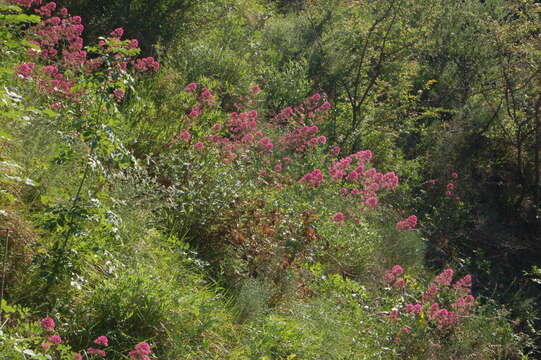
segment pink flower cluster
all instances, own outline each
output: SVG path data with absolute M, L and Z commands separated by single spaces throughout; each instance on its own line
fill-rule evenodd
M 152 57 L 146 57 L 148 58 L 137 59 L 134 64 L 135 68 L 140 72 L 145 72 L 149 71 L 152 72 L 156 72 L 160 69 L 160 64 Z
M 337 212 L 332 218 L 333 221 L 338 222 L 343 222 L 345 219 L 345 215 L 341 212 Z
M 405 280 L 403 279 L 399 279 L 403 274 L 404 273 L 404 269 L 399 265 L 395 265 L 391 270 L 386 271 L 385 276 L 386 280 L 391 283 L 392 283 L 392 286 L 399 289 L 403 289 L 405 285 Z
M 475 298 L 470 294 L 471 290 L 471 275 L 467 275 L 453 284 L 454 271 L 451 269 L 445 269 L 433 279 L 433 283 L 429 287 L 422 295 L 417 304 L 407 304 L 401 309 L 405 312 L 415 316 L 421 316 L 425 311 L 428 315 L 428 320 L 434 323 L 437 328 L 441 330 L 450 330 L 457 324 L 463 316 L 468 314 L 475 305 Z M 454 311 L 449 310 L 443 307 L 437 302 L 439 295 L 444 290 L 454 298 L 454 302 L 449 305 Z M 444 300 L 448 295 L 439 298 Z M 389 278 L 388 271 L 385 276 Z
M 135 360 L 150 360 L 149 356 L 151 352 L 150 346 L 147 342 L 142 342 L 135 345 L 134 349 L 129 352 L 129 355 L 130 359 Z
M 106 354 L 105 350 L 93 347 L 89 347 L 86 349 L 86 353 L 90 355 L 95 355 L 99 357 L 105 358 Z M 109 345 L 109 340 L 106 336 L 102 335 L 97 338 L 93 341 L 94 344 L 99 345 L 103 347 L 108 347 Z M 80 357 L 80 354 L 76 354 L 76 356 L 79 355 Z
M 129 61 L 139 71 L 156 72 L 160 65 L 152 58 L 130 60 L 136 53 L 132 52 L 131 55 L 125 55 L 120 49 L 133 49 L 137 47 L 137 40 L 123 41 L 119 40 L 125 31 L 121 28 L 117 28 L 110 34 L 112 38 L 99 41 L 104 53 L 89 59 L 84 47 L 82 35 L 84 27 L 80 16 L 69 16 L 69 11 L 65 8 L 57 9 L 56 2 L 49 2 L 40 6 L 44 1 L 16 0 L 10 0 L 10 3 L 26 7 L 41 6 L 33 10 L 42 17 L 42 21 L 26 30 L 26 35 L 29 41 L 34 47 L 29 49 L 29 54 L 35 58 L 36 62 L 44 62 L 48 64 L 38 69 L 34 63 L 24 63 L 15 67 L 16 74 L 26 79 L 34 78 L 40 91 L 70 99 L 78 103 L 80 94 L 85 93 L 85 89 L 73 90 L 80 76 L 93 73 L 99 70 L 106 72 L 111 79 L 112 71 L 126 71 Z M 119 103 L 124 96 L 124 90 L 116 88 L 110 95 Z M 111 59 L 106 63 L 105 58 Z
M 308 173 L 302 177 L 299 181 L 300 184 L 305 184 L 312 187 L 316 188 L 320 186 L 324 178 L 323 175 L 322 171 L 320 169 L 316 169 L 309 173 Z
M 459 174 L 457 172 L 453 171 L 450 175 L 451 179 L 447 179 L 444 191 L 446 196 L 449 197 L 453 197 L 454 195 L 454 200 L 458 201 L 462 200 L 461 197 L 456 195 L 456 192 L 457 184 L 453 181 L 458 179 L 459 178 Z M 429 179 L 428 182 L 429 184 L 434 185 L 436 184 L 436 180 L 434 179 Z
M 412 230 L 416 227 L 417 223 L 417 217 L 414 215 L 412 215 L 407 218 L 396 223 L 396 228 L 397 230 L 406 231 Z
M 40 322 L 40 325 L 42 329 L 48 332 L 50 332 L 54 331 L 55 327 L 55 323 L 53 319 L 50 317 L 45 317 L 47 318 L 43 318 Z
M 45 350 L 47 350 L 58 345 L 62 343 L 62 338 L 58 335 L 55 334 L 48 337 L 46 341 L 41 344 L 41 347 Z M 55 324 L 54 320 L 50 317 L 46 317 L 41 320 L 40 321 L 40 326 L 44 331 L 49 332 L 49 333 L 54 331 L 55 329 Z
M 322 98 L 321 94 L 317 93 L 304 100 L 304 103 L 295 108 L 289 107 L 285 108 L 272 118 L 271 121 L 280 124 L 295 124 L 304 125 L 307 119 L 313 122 L 317 122 L 322 120 L 326 112 L 333 106 L 327 101 L 322 102 Z
M 310 148 L 310 147 L 314 147 L 320 144 L 324 145 L 327 141 L 326 136 L 315 136 L 319 130 L 317 126 L 313 125 L 314 126 L 304 126 L 296 129 L 291 132 L 288 132 L 279 138 L 280 145 L 282 146 L 282 150 L 294 150 L 298 152 L 303 152 Z

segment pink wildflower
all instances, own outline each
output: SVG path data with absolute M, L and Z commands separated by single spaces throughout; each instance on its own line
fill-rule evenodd
M 322 107 L 318 108 L 323 111 L 326 110 L 330 109 L 331 107 L 331 106 L 330 102 L 326 101 L 320 106 Z
M 130 359 L 135 360 L 146 360 L 150 358 L 146 355 L 149 355 L 151 352 L 150 347 L 148 343 L 144 342 L 135 345 L 134 349 L 129 352 L 129 355 Z
M 252 95 L 257 95 L 260 91 L 261 90 L 259 86 L 257 85 L 255 85 L 250 88 L 250 91 Z
M 408 334 L 410 333 L 410 329 L 406 327 L 402 328 L 402 333 L 404 334 Z
M 199 151 L 203 150 L 205 146 L 204 143 L 200 142 L 197 142 L 194 146 L 195 149 Z
M 101 357 L 105 357 L 106 356 L 106 352 L 104 350 L 98 349 L 92 347 L 88 347 L 86 351 L 89 355 L 96 355 Z
M 108 341 L 109 341 L 107 337 L 102 335 L 103 336 L 100 336 L 94 340 L 94 344 L 101 345 L 105 347 L 109 346 L 108 345 Z
M 397 277 L 402 275 L 404 271 L 404 270 L 400 265 L 396 265 L 392 267 L 391 271 L 393 274 L 393 275 L 397 276 Z
M 277 172 L 281 172 L 282 170 L 282 165 L 279 163 L 277 163 L 274 168 L 275 171 Z
M 53 344 L 56 345 L 60 344 L 62 341 L 61 337 L 58 335 L 53 335 L 48 338 L 48 341 Z
M 451 175 L 452 178 L 457 179 L 459 177 L 458 173 L 454 172 L 452 172 Z
M 16 73 L 18 75 L 25 79 L 29 77 L 32 73 L 35 67 L 35 64 L 33 63 L 24 63 L 15 67 Z
M 337 212 L 332 218 L 333 221 L 337 222 L 341 222 L 345 220 L 345 215 L 341 212 Z
M 197 83 L 193 82 L 191 82 L 184 87 L 184 91 L 187 92 L 191 93 L 197 89 L 198 85 Z
M 389 316 L 392 321 L 397 321 L 399 317 L 398 316 L 398 311 L 395 309 L 394 309 L 390 312 Z
M 446 269 L 441 273 L 434 279 L 434 282 L 438 283 L 438 284 L 447 286 L 451 285 L 452 279 L 453 281 L 454 272 L 452 269 L 448 268 L 449 269 Z
M 188 116 L 193 119 L 195 119 L 199 117 L 201 113 L 201 110 L 199 106 L 194 106 L 191 110 Z
M 472 275 L 468 274 L 456 282 L 453 286 L 458 292 L 466 293 L 470 293 L 471 292 L 472 282 Z
M 45 317 L 47 318 L 43 318 L 40 322 L 40 326 L 41 326 L 43 330 L 50 332 L 54 330 L 55 328 L 55 323 L 53 319 L 49 317 Z
M 369 197 L 366 201 L 367 205 L 372 209 L 375 209 L 377 207 L 378 203 L 378 199 L 375 197 Z
M 118 28 L 117 28 L 109 34 L 112 36 L 117 38 L 121 38 L 122 37 L 124 33 L 124 29 L 120 27 Z
M 191 136 L 190 132 L 188 130 L 184 130 L 180 135 L 180 137 L 183 141 L 188 142 L 190 140 Z
M 393 285 L 393 287 L 401 289 L 404 287 L 405 283 L 406 282 L 402 279 L 400 279 L 396 281 Z
M 50 344 L 46 342 L 43 342 L 41 345 L 42 349 L 46 351 L 47 350 L 50 348 Z
M 439 287 L 435 285 L 432 285 L 431 287 L 426 290 L 422 296 L 422 301 L 426 303 L 427 302 L 431 302 L 437 295 L 439 291 Z
M 396 226 L 397 230 L 408 231 L 408 230 L 412 230 L 417 224 L 417 218 L 415 215 L 411 215 L 411 216 L 403 220 L 396 223 Z
M 74 355 L 73 353 L 73 359 L 76 360 L 83 360 L 83 356 L 79 353 L 75 353 Z

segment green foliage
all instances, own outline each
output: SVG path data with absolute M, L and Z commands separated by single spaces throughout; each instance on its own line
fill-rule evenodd
M 73 77 L 86 92 L 80 102 L 41 92 L 34 78 L 15 75 L 15 66 L 32 60 L 23 30 L 40 20 L 15 6 L 0 4 L 0 225 L 13 231 L 12 246 L 2 261 L 7 261 L 7 301 L 1 304 L 7 322 L 0 324 L 0 358 L 70 359 L 73 351 L 85 351 L 101 334 L 109 337 L 108 359 L 124 359 L 135 343 L 150 342 L 154 359 L 449 359 L 453 358 L 524 359 L 535 349 L 539 271 L 534 263 L 539 190 L 539 71 L 538 6 L 532 1 L 439 2 L 425 1 L 292 2 L 247 0 L 195 1 L 78 1 L 69 2 L 71 14 L 85 14 L 86 38 L 95 39 L 122 25 L 128 37 L 140 38 L 144 52 L 161 54 L 161 71 L 154 76 L 138 77 L 113 66 L 97 73 L 73 72 Z M 328 169 L 337 159 L 328 154 L 336 144 L 342 147 L 341 157 L 361 149 L 372 149 L 375 158 L 369 166 L 399 174 L 400 188 L 381 195 L 378 209 L 364 210 L 339 191 L 353 185 L 342 178 L 312 189 L 298 180 L 313 169 Z M 453 327 L 441 327 L 428 312 L 428 302 L 415 317 L 402 309 L 420 299 L 431 282 L 425 263 L 436 269 L 451 264 L 461 273 L 473 272 L 477 306 Z M 281 134 L 312 123 L 308 114 L 293 124 L 272 118 L 283 108 L 299 104 L 317 90 L 333 107 L 318 124 L 326 143 L 305 152 L 281 153 Z M 217 134 L 231 142 L 239 140 L 227 129 L 234 112 L 257 110 L 258 128 L 277 141 L 270 154 L 239 146 L 230 159 L 210 139 Z M 107 46 L 86 46 L 90 56 L 103 56 L 107 64 L 138 54 L 119 39 L 101 38 Z M 64 342 L 58 348 L 43 349 L 38 319 L 54 315 Z M 385 271 L 398 263 L 407 269 L 404 288 L 384 280 Z M 420 219 L 420 230 L 397 230 L 396 222 L 415 213 Z M 451 310 L 458 292 L 444 286 L 437 301 Z M 209 103 L 201 101 L 203 86 L 214 95 Z M 339 211 L 348 214 L 346 223 L 332 220 Z M 510 305 L 510 312 L 477 291 Z M 126 92 L 120 100 L 110 96 L 115 88 Z M 183 88 L 190 82 L 198 82 L 197 93 Z M 499 258 L 503 247 L 513 258 Z M 190 139 L 180 136 L 188 128 Z

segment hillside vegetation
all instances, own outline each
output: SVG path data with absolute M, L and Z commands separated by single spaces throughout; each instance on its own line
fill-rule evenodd
M 429 0 L 204 0 L 0 0 L 0 258 L 2 263 L 0 302 L 0 360 L 156 359 L 320 360 L 337 359 L 534 359 L 539 357 L 541 257 L 541 4 L 534 0 L 437 1 Z

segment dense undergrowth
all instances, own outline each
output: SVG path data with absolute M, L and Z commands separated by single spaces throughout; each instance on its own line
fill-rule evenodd
M 470 242 L 470 230 L 485 224 L 474 216 L 477 212 L 469 164 L 456 163 L 451 149 L 462 149 L 454 125 L 470 136 L 465 114 L 454 124 L 436 122 L 457 113 L 450 104 L 432 104 L 440 86 L 452 93 L 457 68 L 436 63 L 429 51 L 438 47 L 430 41 L 414 56 L 408 50 L 443 30 L 446 5 L 425 8 L 422 1 L 385 2 L 386 8 L 370 2 L 274 3 L 259 1 L 157 1 L 151 14 L 146 2 L 111 2 L 106 9 L 78 0 L 73 8 L 89 12 L 89 22 L 61 6 L 68 1 L 13 0 L 0 3 L 0 232 L 3 261 L 0 333 L 0 359 L 510 359 L 527 359 L 536 354 L 535 301 L 536 267 L 525 278 L 492 293 L 494 258 Z M 539 13 L 539 8 L 525 1 L 522 8 L 486 1 L 487 11 L 468 5 L 455 9 L 458 15 L 486 12 L 498 19 L 499 10 L 517 11 L 516 21 Z M 502 124 L 516 121 L 518 134 L 536 118 L 517 107 Z M 483 94 L 462 100 L 463 114 L 480 112 Z M 529 149 L 530 133 L 524 133 L 518 151 L 524 164 L 535 157 Z M 520 209 L 532 212 L 534 194 L 524 190 Z M 534 41 L 523 53 L 534 65 L 538 50 Z M 498 24 L 502 41 L 514 42 L 503 21 Z M 516 26 L 528 37 L 536 30 L 527 21 Z M 498 140 L 503 134 L 488 126 L 486 135 Z M 505 303 L 505 291 L 524 291 Z M 532 189 L 530 174 L 522 173 L 524 186 Z M 177 28 L 164 14 L 184 19 Z M 157 33 L 149 33 L 161 20 L 167 23 Z M 142 56 L 135 36 L 141 37 L 146 55 Z M 441 83 L 433 79 L 442 65 Z M 458 45 L 447 50 L 468 52 Z

